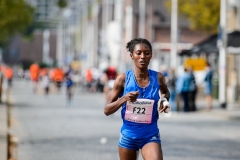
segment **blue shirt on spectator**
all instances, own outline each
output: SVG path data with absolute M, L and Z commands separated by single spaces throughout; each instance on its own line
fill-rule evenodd
M 177 93 L 186 92 L 190 91 L 191 81 L 191 77 L 189 73 L 188 72 L 184 72 L 183 75 L 179 76 L 177 79 L 176 85 L 176 89 Z

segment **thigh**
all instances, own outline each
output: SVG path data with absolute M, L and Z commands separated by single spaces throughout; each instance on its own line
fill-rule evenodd
M 119 146 L 118 151 L 119 149 L 119 154 L 120 160 L 137 160 L 138 152 L 137 150 L 132 150 L 124 148 L 123 148 Z
M 142 155 L 144 160 L 163 160 L 163 156 L 161 146 L 161 144 L 155 142 L 151 142 L 145 145 L 144 146 L 142 149 Z

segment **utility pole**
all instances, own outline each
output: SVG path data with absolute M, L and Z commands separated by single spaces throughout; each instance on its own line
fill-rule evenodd
M 153 26 L 153 15 L 152 10 L 153 12 L 153 6 L 152 5 L 148 5 L 147 8 L 147 12 L 148 18 L 147 21 L 148 27 L 147 31 L 148 29 L 148 34 L 149 34 L 148 38 L 151 44 L 152 43 L 154 42 L 153 29 L 152 30 Z
M 90 31 L 89 30 L 88 25 L 88 1 L 84 1 L 82 0 L 81 3 L 81 12 L 82 10 L 81 15 L 81 57 L 80 55 L 81 59 L 81 65 L 82 65 L 84 69 L 89 63 L 86 50 L 87 42 L 89 36 L 86 32 Z
M 2 62 L 2 48 L 0 46 L 0 65 Z M 1 69 L 0 71 L 1 73 Z
M 63 64 L 65 67 L 66 63 L 68 65 L 70 59 L 68 58 L 70 58 L 69 53 L 69 23 L 70 23 L 68 18 L 72 15 L 72 13 L 71 9 L 67 8 L 63 11 L 62 18 L 63 16 L 63 22 L 62 20 L 63 26 L 63 49 L 62 47 L 63 51 Z
M 102 18 L 102 29 L 104 33 L 102 34 L 106 34 L 107 26 L 107 25 L 109 21 L 109 0 L 103 0 L 102 3 L 103 9 L 102 13 L 103 11 L 102 15 L 103 13 Z
M 171 13 L 171 44 L 170 65 L 172 69 L 176 69 L 177 63 L 177 55 L 178 43 L 177 38 L 178 40 L 178 16 L 177 18 L 178 14 L 178 0 L 172 0 Z
M 61 17 L 58 23 L 60 24 L 58 24 L 57 35 L 57 65 L 58 67 L 62 67 L 63 65 L 63 46 L 62 48 L 63 44 L 63 26 L 62 17 Z
M 125 17 L 125 34 L 124 32 L 125 36 L 124 43 L 125 44 L 131 40 L 133 39 L 133 1 L 131 0 L 126 0 Z M 123 50 L 123 59 L 125 63 L 125 70 L 131 69 L 130 68 L 131 64 L 132 66 L 132 62 L 129 58 L 129 54 L 124 48 Z
M 49 44 L 50 31 L 47 29 L 46 28 L 43 32 L 43 57 L 42 61 L 47 64 L 49 65 L 49 47 L 50 49 Z
M 123 2 L 125 1 L 121 0 L 117 0 L 115 1 L 114 2 L 115 7 L 114 10 L 114 20 L 116 24 L 118 33 L 115 35 L 117 36 L 116 40 L 118 44 L 117 45 L 117 50 L 118 48 L 117 55 L 118 56 L 114 56 L 113 60 L 111 60 L 113 64 L 110 65 L 116 66 L 119 70 L 121 72 L 125 72 L 125 62 L 124 62 L 122 50 L 123 50 Z
M 240 30 L 240 1 L 237 1 L 237 29 Z
M 146 0 L 139 0 L 139 38 L 145 38 L 145 21 L 146 7 L 145 8 L 146 4 Z
M 225 0 L 221 0 L 220 13 L 220 26 L 221 38 L 219 42 L 219 101 L 222 107 L 222 108 L 226 108 L 226 52 L 227 42 L 226 25 L 226 19 L 227 5 L 227 1 Z
M 99 65 L 99 57 L 98 52 L 99 44 L 98 46 L 99 40 L 98 42 L 99 38 L 99 34 L 98 30 L 99 30 L 98 24 L 98 20 L 99 6 L 98 1 L 95 1 L 94 5 L 93 3 L 93 35 L 92 39 L 93 38 L 94 47 L 93 54 L 94 52 L 93 66 L 97 67 L 98 69 Z
M 128 5 L 127 7 L 126 5 L 126 19 L 125 17 L 126 23 L 126 27 L 125 25 L 126 29 L 126 38 L 127 42 L 131 40 L 132 40 L 133 36 L 133 10 L 132 5 Z

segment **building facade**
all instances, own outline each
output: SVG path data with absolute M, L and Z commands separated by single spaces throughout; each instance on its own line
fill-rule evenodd
M 166 4 L 167 0 L 145 0 L 145 21 L 141 23 L 141 15 L 142 9 L 140 6 L 141 1 L 137 0 L 127 0 L 125 3 L 124 14 L 125 12 L 125 18 L 127 17 L 126 15 L 129 14 L 127 8 L 132 8 L 132 27 L 131 25 L 132 30 L 131 34 L 132 34 L 131 38 L 140 37 L 140 27 L 144 24 L 144 38 L 147 38 L 153 45 L 154 56 L 153 60 L 153 64 L 152 68 L 157 70 L 161 70 L 161 66 L 166 66 L 163 68 L 169 68 L 170 64 L 171 54 L 170 56 L 171 48 L 171 14 L 167 8 Z M 209 36 L 209 33 L 203 33 L 191 30 L 189 26 L 190 26 L 188 21 L 185 17 L 178 15 L 178 41 L 178 51 L 188 49 L 197 43 Z M 130 33 L 126 30 L 129 28 L 126 21 L 126 26 L 124 27 L 125 39 L 124 43 L 126 44 L 130 39 L 128 35 Z M 180 57 L 177 57 L 177 66 L 182 65 L 183 61 Z M 124 53 L 127 60 L 128 53 Z M 132 62 L 128 60 L 128 64 Z
M 226 97 L 227 101 L 230 105 L 233 104 L 239 104 L 240 100 L 240 46 L 234 50 L 238 52 L 231 52 L 231 50 L 227 50 L 226 61 Z M 240 1 L 238 0 L 227 0 L 228 7 L 227 8 L 227 25 L 226 27 L 228 32 L 239 31 L 240 31 Z
M 79 26 L 82 20 L 83 8 L 87 8 L 91 4 L 91 0 L 84 1 L 78 0 L 68 0 L 67 2 L 68 4 L 66 8 L 60 9 L 57 5 L 58 0 L 24 0 L 35 8 L 34 18 L 34 22 L 41 23 L 41 28 L 36 28 L 36 29 L 31 40 L 27 40 L 23 39 L 19 36 L 16 36 L 12 41 L 9 47 L 4 55 L 4 59 L 6 63 L 21 63 L 22 61 L 39 62 L 43 62 L 45 63 L 59 61 L 59 51 L 63 58 L 61 60 L 63 64 L 66 64 L 73 60 L 80 51 L 77 48 L 76 40 L 76 36 L 77 31 L 81 29 Z M 50 33 L 47 39 L 44 36 L 44 32 Z M 45 55 L 48 58 L 44 58 Z M 47 62 L 43 61 L 50 60 Z

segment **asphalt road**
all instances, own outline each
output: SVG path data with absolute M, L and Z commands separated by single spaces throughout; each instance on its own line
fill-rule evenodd
M 10 93 L 12 106 L 11 113 L 11 133 L 18 138 L 19 141 L 16 150 L 16 155 L 18 160 L 108 160 L 114 160 L 118 159 L 118 151 L 117 144 L 122 121 L 120 117 L 120 110 L 113 115 L 107 117 L 103 114 L 104 100 L 103 94 L 99 93 L 89 93 L 79 89 L 75 90 L 73 105 L 71 107 L 67 107 L 66 103 L 65 88 L 63 87 L 60 93 L 54 91 L 48 97 L 44 96 L 40 87 L 37 94 L 33 94 L 30 82 L 24 81 L 15 82 L 14 82 Z M 161 135 L 164 160 L 240 160 L 240 121 L 236 120 L 231 120 L 222 115 L 214 114 L 210 112 L 182 113 L 183 112 L 169 116 L 162 114 L 159 120 L 159 126 Z M 139 160 L 142 160 L 141 154 Z

